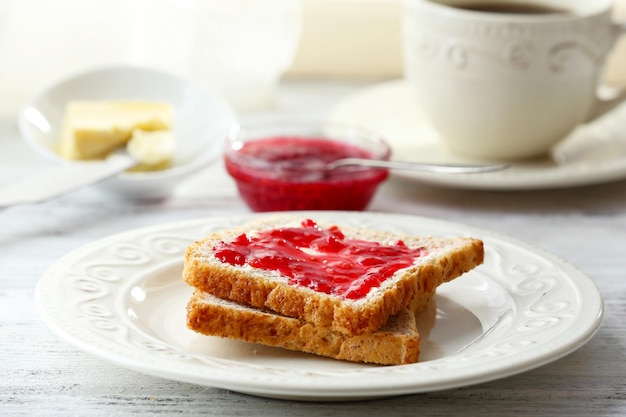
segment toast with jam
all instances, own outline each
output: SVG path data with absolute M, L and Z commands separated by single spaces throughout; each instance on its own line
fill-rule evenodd
M 406 309 L 413 313 L 425 307 L 439 285 L 456 278 L 482 263 L 484 256 L 482 240 L 466 237 L 425 237 L 409 236 L 359 227 L 338 226 L 308 219 L 271 216 L 240 227 L 215 233 L 189 246 L 185 257 L 183 279 L 198 291 L 241 306 L 282 317 L 295 319 L 311 326 L 348 337 L 373 334 L 387 324 L 390 318 Z

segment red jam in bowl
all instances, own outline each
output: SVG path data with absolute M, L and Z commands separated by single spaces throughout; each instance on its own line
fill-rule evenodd
M 380 183 L 388 177 L 388 170 L 360 167 L 344 167 L 333 170 L 324 169 L 326 163 L 345 157 L 378 158 L 388 158 L 389 151 L 385 144 L 384 154 L 377 154 L 358 144 L 333 140 L 322 137 L 284 135 L 267 137 L 241 142 L 239 149 L 231 149 L 226 152 L 225 161 L 227 171 L 235 180 L 241 196 L 251 209 L 256 211 L 309 210 L 362 210 L 366 208 Z
M 277 271 L 288 277 L 290 284 L 305 287 L 323 293 L 336 295 L 346 299 L 356 300 L 366 296 L 372 288 L 377 288 L 387 279 L 399 270 L 411 266 L 416 258 L 427 254 L 424 248 L 409 248 L 401 240 L 392 245 L 382 245 L 376 242 L 346 238 L 336 225 L 325 230 L 309 219 L 303 221 L 300 227 L 279 228 L 260 232 L 251 237 L 243 233 L 231 242 L 220 242 L 213 248 L 215 257 L 224 263 L 240 266 L 246 264 L 256 268 L 271 271 Z

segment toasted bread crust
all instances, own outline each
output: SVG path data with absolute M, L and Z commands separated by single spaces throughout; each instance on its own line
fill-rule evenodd
M 187 304 L 187 325 L 190 329 L 202 334 L 242 340 L 248 342 L 289 349 L 344 360 L 389 365 L 416 363 L 419 357 L 420 340 L 415 323 L 415 316 L 405 308 L 391 318 L 388 324 L 378 331 L 370 334 L 354 336 L 348 336 L 327 327 L 321 327 L 296 319 L 218 299 L 211 295 L 197 290 Z
M 191 286 L 221 298 L 260 308 L 268 308 L 283 315 L 300 319 L 320 327 L 330 327 L 334 330 L 349 335 L 360 335 L 374 332 L 386 323 L 389 317 L 397 313 L 411 303 L 417 308 L 424 308 L 436 287 L 461 275 L 483 262 L 484 253 L 482 241 L 470 238 L 438 238 L 432 237 L 420 238 L 401 236 L 361 229 L 342 229 L 347 237 L 352 236 L 385 242 L 403 240 L 408 246 L 426 248 L 428 255 L 418 259 L 414 265 L 400 271 L 373 293 L 360 300 L 345 300 L 338 296 L 330 295 L 289 284 L 287 279 L 248 267 L 236 267 L 221 262 L 212 256 L 212 248 L 217 242 L 231 238 L 240 233 L 261 230 L 258 224 L 216 234 L 193 244 L 187 250 L 183 275 L 184 280 Z M 262 227 L 279 227 L 266 221 Z

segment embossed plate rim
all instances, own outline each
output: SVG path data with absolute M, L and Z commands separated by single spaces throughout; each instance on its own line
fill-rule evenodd
M 498 234 L 456 223 L 416 216 L 363 212 L 299 212 L 298 215 L 331 221 L 394 230 L 406 229 L 410 231 L 453 236 L 475 236 L 484 240 L 487 253 L 485 264 L 468 274 L 480 274 L 506 288 L 514 303 L 513 324 L 500 335 L 485 337 L 485 342 L 494 346 L 470 349 L 465 353 L 410 365 L 390 367 L 360 366 L 316 370 L 316 357 L 307 358 L 312 367 L 295 370 L 258 366 L 190 353 L 166 343 L 134 326 L 126 314 L 128 290 L 140 275 L 181 262 L 185 245 L 213 230 L 241 224 L 261 215 L 257 214 L 189 220 L 127 231 L 86 245 L 64 256 L 43 275 L 36 288 L 37 305 L 41 316 L 51 329 L 76 347 L 118 365 L 156 376 L 268 397 L 304 400 L 351 400 L 449 389 L 499 379 L 526 371 L 559 359 L 584 345 L 595 333 L 603 320 L 603 300 L 593 281 L 567 262 L 532 246 Z M 104 260 L 101 267 L 88 263 L 88 259 Z M 114 259 L 106 251 L 117 251 Z M 533 262 L 514 264 L 530 258 Z M 83 272 L 90 267 L 90 275 Z

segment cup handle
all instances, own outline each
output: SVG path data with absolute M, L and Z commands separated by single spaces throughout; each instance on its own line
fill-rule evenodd
M 622 87 L 613 87 L 604 85 L 600 87 L 598 96 L 594 107 L 588 119 L 588 122 L 592 121 L 614 109 L 626 100 L 626 88 Z M 614 34 L 611 48 L 613 48 L 622 35 L 626 35 L 626 21 L 622 22 L 613 23 L 613 30 Z

